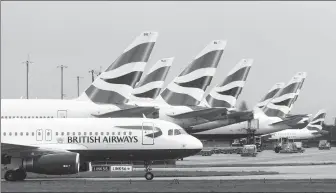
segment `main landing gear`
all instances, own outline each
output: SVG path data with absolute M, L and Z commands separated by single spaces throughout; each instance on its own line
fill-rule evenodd
M 23 169 L 20 168 L 15 170 L 10 170 L 6 171 L 5 175 L 4 177 L 6 181 L 23 181 L 27 176 L 26 171 Z
M 153 170 L 151 168 L 151 161 L 144 161 L 144 165 L 146 173 L 145 172 L 145 176 L 146 180 L 152 180 L 154 178 L 154 174 L 149 171 Z

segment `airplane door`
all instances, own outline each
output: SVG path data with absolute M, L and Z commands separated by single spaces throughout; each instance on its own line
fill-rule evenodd
M 52 131 L 50 129 L 46 129 L 45 134 L 45 140 L 47 141 L 51 141 L 52 139 Z
M 252 130 L 258 130 L 259 128 L 259 119 L 253 119 L 250 121 L 248 121 L 248 128 L 250 128 Z
M 38 141 L 42 141 L 43 139 L 43 130 L 42 129 L 38 129 L 37 131 L 36 129 L 36 140 Z
M 67 110 L 58 110 L 57 113 L 57 117 L 60 118 L 67 118 Z
M 154 124 L 149 122 L 146 122 L 142 123 L 142 144 L 145 145 L 153 145 L 154 143 Z

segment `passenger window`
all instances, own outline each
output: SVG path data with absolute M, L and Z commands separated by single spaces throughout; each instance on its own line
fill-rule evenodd
M 17 132 L 15 132 L 15 136 L 17 136 Z
M 124 132 L 124 135 L 126 135 L 126 132 Z
M 27 117 L 30 118 L 30 116 Z
M 101 132 L 101 135 L 104 135 L 104 132 Z
M 47 136 L 50 136 L 50 132 L 47 132 Z
M 86 136 L 86 132 L 84 132 L 84 136 Z
M 12 116 L 7 117 L 10 119 L 11 117 Z
M 75 131 L 74 133 L 73 131 L 73 135 L 76 135 Z
M 32 132 L 32 136 L 34 136 L 34 132 Z
M 49 118 L 49 116 L 46 117 Z
M 129 135 L 132 135 L 132 132 L 129 132 Z
M 38 132 L 38 136 L 41 136 L 41 132 Z
M 112 135 L 115 135 L 115 132 L 112 132 Z
M 6 132 L 4 132 L 3 135 L 6 136 Z
M 70 132 L 67 132 L 67 136 L 71 135 L 70 134 Z
M 29 132 L 26 132 L 26 136 L 30 135 L 29 134 Z
M 24 119 L 26 119 L 26 116 L 24 116 Z
M 9 136 L 13 135 L 11 134 L 13 133 L 9 132 Z
M 88 134 L 92 135 L 92 132 L 91 132 Z
M 78 132 L 79 137 L 81 134 L 81 132 Z
M 168 130 L 168 135 L 173 135 L 173 129 L 169 129 L 171 130 Z
M 23 136 L 23 132 L 20 132 L 20 135 Z
M 43 118 L 41 115 L 40 118 Z
M 58 136 L 58 132 L 54 133 L 57 135 L 55 136 Z
M 109 132 L 106 132 L 107 137 L 109 134 Z
M 120 135 L 120 132 L 118 132 L 118 135 Z
M 61 135 L 64 136 L 64 132 L 61 132 Z
M 95 135 L 98 135 L 98 132 L 95 132 Z

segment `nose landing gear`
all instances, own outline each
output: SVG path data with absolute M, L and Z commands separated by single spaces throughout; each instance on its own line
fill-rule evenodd
M 146 180 L 152 180 L 154 178 L 154 174 L 149 171 L 153 170 L 151 168 L 151 161 L 144 161 L 145 171 L 146 171 L 145 176 Z

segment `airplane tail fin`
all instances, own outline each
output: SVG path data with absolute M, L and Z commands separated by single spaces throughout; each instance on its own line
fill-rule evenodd
M 144 70 L 148 60 L 151 54 L 156 41 L 158 36 L 158 32 L 143 32 L 137 37 L 135 39 L 124 51 L 104 72 L 100 74 L 92 84 L 82 94 L 77 100 L 87 100 L 91 101 L 95 103 L 110 104 L 122 104 L 127 102 L 135 85 L 139 80 Z
M 322 127 L 325 120 L 326 115 L 326 111 L 323 109 L 319 111 L 318 112 L 309 123 L 307 127 L 308 130 L 313 130 L 318 131 L 322 130 Z
M 278 117 L 283 118 L 289 113 L 290 109 L 290 108 L 294 102 L 294 99 L 296 95 L 298 89 L 305 79 L 306 77 L 306 73 L 304 72 L 300 72 L 295 75 L 287 85 L 279 91 L 269 103 L 262 109 L 265 115 L 269 117 Z
M 172 64 L 174 59 L 173 57 L 169 58 L 164 58 L 160 60 L 155 64 L 153 66 L 149 71 L 149 72 L 136 86 L 132 93 L 133 96 L 140 98 L 146 98 L 155 99 L 159 94 L 164 84 L 164 82 Z
M 276 83 L 268 92 L 259 102 L 256 106 L 257 107 L 261 109 L 267 105 L 274 97 L 279 91 L 281 89 L 285 86 L 285 83 L 281 82 L 280 83 Z
M 217 67 L 227 42 L 222 40 L 213 41 L 202 50 L 196 57 L 184 70 L 179 76 L 174 79 L 160 95 L 160 100 L 162 100 L 168 104 L 174 106 L 179 105 L 194 106 L 198 105 L 201 101 L 204 95 L 205 90 L 210 83 L 212 79 L 215 74 Z
M 237 99 L 239 96 L 244 86 L 249 73 L 251 67 L 253 63 L 253 59 L 242 59 L 236 65 L 228 74 L 224 81 L 219 84 L 212 89 L 205 99 L 207 101 L 204 101 L 207 106 L 212 107 L 217 107 L 234 108 L 236 104 Z

